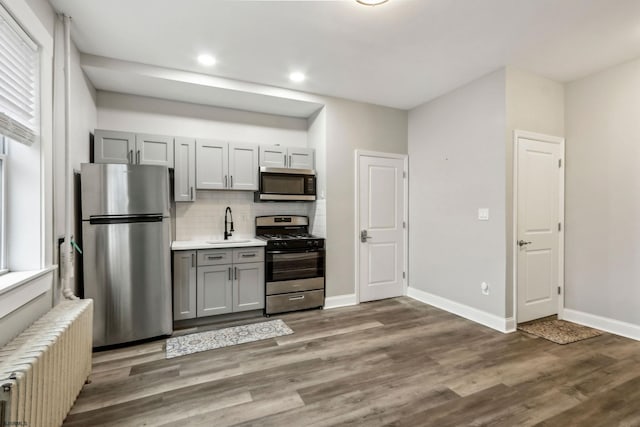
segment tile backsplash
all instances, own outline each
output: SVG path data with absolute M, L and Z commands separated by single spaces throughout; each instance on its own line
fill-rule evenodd
M 255 233 L 255 217 L 263 215 L 309 215 L 313 233 L 324 236 L 326 204 L 325 200 L 320 200 L 315 203 L 293 202 L 274 202 L 254 203 L 254 192 L 236 191 L 197 191 L 195 202 L 181 203 L 176 203 L 176 235 L 175 240 L 215 240 L 223 238 L 225 209 L 228 205 L 232 210 L 235 230 L 234 237 L 253 237 Z

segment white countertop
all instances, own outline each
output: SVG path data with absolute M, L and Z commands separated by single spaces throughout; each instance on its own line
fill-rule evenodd
M 209 249 L 214 249 L 218 248 L 222 249 L 244 247 L 266 246 L 266 241 L 254 238 L 232 238 L 228 240 L 214 239 L 207 241 L 173 241 L 171 247 L 173 251 L 182 250 Z

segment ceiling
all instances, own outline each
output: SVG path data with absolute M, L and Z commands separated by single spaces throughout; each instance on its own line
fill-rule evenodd
M 204 74 L 233 80 L 344 98 L 404 109 L 412 108 L 505 65 L 512 65 L 561 82 L 570 81 L 615 64 L 640 56 L 640 0 L 393 0 L 376 7 L 361 6 L 354 0 L 303 1 L 195 0 L 50 0 L 55 9 L 72 17 L 72 38 L 81 52 L 106 58 Z M 126 78 L 100 77 L 104 72 L 94 70 L 89 76 L 98 89 L 125 91 L 113 81 L 126 81 Z M 197 63 L 196 56 L 205 51 L 218 59 L 216 66 L 207 69 Z M 289 81 L 288 74 L 296 69 L 305 72 L 308 80 L 297 84 Z M 183 94 L 183 101 L 192 100 L 184 91 L 174 88 L 167 93 Z M 155 82 L 154 91 L 162 92 L 162 83 Z

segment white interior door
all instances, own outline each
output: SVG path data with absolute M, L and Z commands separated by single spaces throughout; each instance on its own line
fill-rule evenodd
M 403 272 L 405 248 L 403 223 L 404 219 L 404 159 L 361 155 L 359 159 L 359 228 L 360 232 L 359 263 L 359 278 L 360 302 L 368 301 L 399 296 L 403 294 Z
M 559 251 L 561 219 L 560 205 L 563 192 L 560 188 L 563 184 L 561 163 L 562 155 L 562 144 L 520 137 L 517 141 L 517 231 L 516 237 L 517 267 L 517 321 L 522 322 L 557 314 L 561 279 L 559 268 L 561 255 Z

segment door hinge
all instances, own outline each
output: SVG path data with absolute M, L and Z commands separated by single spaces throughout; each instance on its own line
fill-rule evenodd
M 403 272 L 403 279 L 406 278 L 406 272 Z
M 559 286 L 558 285 L 557 290 L 558 295 L 561 295 L 561 287 Z
M 561 168 L 562 166 L 562 159 L 559 159 L 558 162 L 558 167 Z
M 558 224 L 558 231 L 561 231 L 562 230 L 562 226 L 560 222 Z

